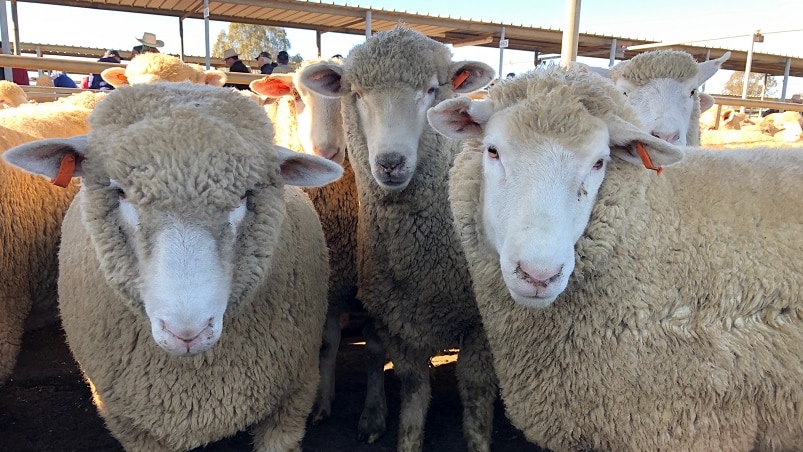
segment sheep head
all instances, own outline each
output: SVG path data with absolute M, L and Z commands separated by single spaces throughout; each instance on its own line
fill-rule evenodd
M 182 356 L 203 353 L 219 340 L 225 316 L 238 312 L 244 304 L 249 303 L 271 267 L 273 245 L 278 241 L 284 214 L 284 185 L 320 186 L 336 179 L 343 171 L 340 166 L 322 158 L 297 153 L 272 146 L 273 130 L 262 110 L 251 101 L 230 90 L 185 83 L 156 83 L 124 87 L 110 93 L 90 117 L 90 135 L 64 139 L 35 141 L 4 152 L 5 161 L 31 172 L 54 178 L 65 155 L 76 156 L 75 175 L 82 177 L 82 189 L 73 205 L 82 210 L 83 227 L 93 243 L 100 268 L 108 284 L 129 308 L 147 316 L 154 341 L 169 353 Z

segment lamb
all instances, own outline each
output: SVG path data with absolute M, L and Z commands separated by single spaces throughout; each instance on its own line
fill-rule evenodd
M 595 72 L 611 79 L 618 88 L 626 95 L 628 103 L 635 108 L 642 123 L 654 136 L 678 145 L 700 146 L 700 114 L 712 106 L 715 101 L 712 97 L 699 92 L 698 88 L 718 71 L 731 54 L 727 52 L 718 58 L 698 64 L 688 52 L 673 50 L 659 50 L 642 53 L 611 68 L 590 68 Z
M 719 153 L 696 148 L 679 148 L 642 131 L 635 112 L 617 89 L 592 74 L 556 69 L 534 72 L 491 90 L 489 101 L 472 103 L 464 99 L 447 100 L 428 112 L 429 121 L 440 133 L 469 140 L 450 174 L 450 200 L 467 259 L 508 417 L 532 442 L 553 450 L 796 450 L 803 442 L 803 222 L 802 150 L 757 149 Z M 644 169 L 636 152 L 646 146 L 644 165 L 658 170 L 666 166 L 660 177 Z
M 387 349 L 402 387 L 398 451 L 421 450 L 430 391 L 428 360 L 439 351 L 459 343 L 461 351 L 457 366 L 458 383 L 463 405 L 463 428 L 470 451 L 488 451 L 496 387 L 489 351 L 472 293 L 466 263 L 453 227 L 447 196 L 447 176 L 459 143 L 444 139 L 426 125 L 426 109 L 442 100 L 483 87 L 493 78 L 493 69 L 480 62 L 452 62 L 448 47 L 400 25 L 392 30 L 375 34 L 351 50 L 342 66 L 331 62 L 311 65 L 301 70 L 299 82 L 324 96 L 340 97 L 349 157 L 355 176 L 359 200 L 357 255 L 358 297 L 375 321 L 377 332 Z M 372 442 L 385 431 L 387 411 L 383 393 L 368 401 L 358 428 L 358 438 Z
M 330 254 L 329 305 L 320 356 L 320 368 L 321 382 L 312 417 L 312 423 L 318 423 L 331 416 L 331 406 L 335 393 L 335 380 L 336 360 L 341 338 L 341 315 L 363 314 L 365 310 L 356 298 L 357 290 L 356 258 L 358 201 L 354 173 L 346 156 L 346 146 L 339 98 L 325 97 L 308 89 L 296 80 L 301 72 L 290 74 L 274 74 L 249 83 L 251 91 L 274 101 L 265 107 L 277 133 L 276 144 L 287 147 L 294 151 L 321 156 L 342 165 L 345 173 L 339 180 L 323 187 L 305 189 L 320 217 Z M 366 345 L 367 394 L 384 394 L 383 373 L 386 353 L 371 324 L 367 324 L 364 330 Z M 304 67 L 325 61 L 312 60 L 304 63 Z M 325 60 L 338 65 L 340 60 Z M 368 396 L 372 401 L 377 396 Z
M 342 167 L 319 157 L 305 155 L 272 146 L 272 126 L 259 107 L 231 90 L 186 83 L 156 83 L 122 87 L 109 94 L 91 115 L 88 136 L 38 141 L 14 148 L 3 154 L 8 163 L 53 178 L 63 158 L 72 158 L 83 185 L 64 218 L 60 255 L 59 304 L 68 344 L 93 391 L 95 403 L 109 430 L 127 450 L 183 450 L 198 447 L 250 427 L 258 451 L 300 450 L 300 443 L 318 383 L 317 356 L 326 309 L 328 261 L 322 228 L 308 197 L 292 185 L 319 186 L 342 175 Z
M 145 53 L 139 55 L 124 67 L 115 67 L 106 69 L 101 72 L 101 77 L 108 83 L 116 88 L 129 84 L 151 83 L 159 81 L 168 81 L 175 82 L 188 81 L 192 83 L 219 86 L 223 86 L 227 78 L 225 72 L 213 69 L 205 70 L 201 65 L 186 63 L 172 55 L 157 53 Z

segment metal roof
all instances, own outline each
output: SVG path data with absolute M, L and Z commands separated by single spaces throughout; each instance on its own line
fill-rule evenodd
M 391 10 L 339 5 L 324 2 L 285 0 L 209 0 L 209 20 L 244 23 L 361 35 L 365 35 L 367 15 L 370 11 L 372 32 L 389 30 L 400 22 L 440 42 L 456 45 L 473 45 L 498 48 L 503 26 L 509 49 L 539 52 L 543 54 L 560 54 L 563 35 L 561 30 L 467 19 L 428 15 Z M 204 0 L 17 0 L 29 2 L 190 18 L 203 19 Z M 613 38 L 618 46 L 633 46 L 655 43 L 647 40 L 585 33 L 579 33 L 577 56 L 609 58 Z M 782 76 L 789 62 L 789 76 L 803 77 L 803 58 L 754 52 L 752 60 L 751 72 Z M 730 49 L 679 44 L 665 47 L 688 51 L 699 61 L 720 56 Z M 732 57 L 722 65 L 724 69 L 744 72 L 748 51 L 732 50 Z M 623 57 L 627 59 L 651 49 L 625 50 Z

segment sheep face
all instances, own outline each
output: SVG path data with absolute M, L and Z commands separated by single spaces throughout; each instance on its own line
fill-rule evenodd
M 682 157 L 681 151 L 643 131 L 622 98 L 614 93 L 612 85 L 590 74 L 564 73 L 558 69 L 543 73 L 535 72 L 519 80 L 498 85 L 484 102 L 459 97 L 443 102 L 428 112 L 428 118 L 433 128 L 453 138 L 471 138 L 466 152 L 482 152 L 481 211 L 476 222 L 489 252 L 498 257 L 504 281 L 514 301 L 528 307 L 547 307 L 563 292 L 575 267 L 575 245 L 586 228 L 611 156 L 637 164 L 642 163 L 624 145 L 637 140 L 650 147 L 650 156 L 659 164 L 672 164 Z M 623 110 L 621 114 L 616 113 L 617 106 Z
M 293 74 L 273 74 L 262 79 L 251 82 L 250 87 L 252 91 L 269 98 L 291 97 L 294 103 L 298 140 L 304 152 L 308 154 L 317 155 L 342 165 L 345 159 L 346 145 L 340 109 L 340 98 L 323 96 L 297 81 L 300 72 Z
M 319 186 L 340 177 L 343 169 L 331 161 L 274 147 L 272 126 L 257 105 L 234 91 L 184 83 L 159 83 L 124 87 L 114 91 L 92 112 L 89 136 L 33 142 L 10 150 L 3 155 L 8 162 L 27 170 L 53 178 L 64 155 L 75 155 L 78 165 L 74 174 L 82 177 L 82 189 L 74 204 L 80 206 L 84 228 L 95 248 L 98 264 L 109 285 L 127 306 L 149 323 L 154 341 L 168 353 L 181 356 L 202 353 L 214 345 L 220 337 L 226 316 L 236 315 L 244 304 L 249 303 L 270 269 L 284 213 L 284 185 Z
M 630 105 L 635 108 L 644 127 L 656 137 L 677 145 L 686 145 L 686 132 L 689 127 L 694 105 L 698 101 L 696 94 L 699 85 L 696 78 L 681 81 L 668 78 L 650 80 L 647 84 L 640 86 L 623 79 L 617 80 L 616 85 L 626 96 Z
M 500 112 L 488 121 L 480 148 L 483 152 L 482 227 L 488 245 L 498 256 L 502 275 L 512 297 L 516 302 L 529 307 L 546 307 L 565 289 L 575 265 L 574 245 L 581 236 L 587 223 L 610 156 L 608 129 L 601 120 L 578 111 L 579 116 L 589 127 L 574 136 L 565 137 L 524 133 L 517 125 L 521 116 L 533 112 L 519 108 Z
M 359 159 L 367 159 L 373 179 L 381 189 L 391 192 L 403 191 L 414 177 L 419 158 L 419 145 L 425 133 L 434 134 L 427 127 L 426 112 L 433 105 L 458 93 L 473 92 L 486 85 L 493 77 L 493 69 L 483 63 L 467 61 L 456 63 L 451 62 L 451 53 L 444 45 L 412 30 L 400 26 L 390 31 L 380 33 L 353 49 L 342 66 L 331 62 L 305 67 L 297 81 L 322 95 L 342 97 L 342 109 L 344 120 L 353 129 L 345 132 L 353 137 L 363 139 L 369 155 L 361 155 L 351 162 L 360 165 Z

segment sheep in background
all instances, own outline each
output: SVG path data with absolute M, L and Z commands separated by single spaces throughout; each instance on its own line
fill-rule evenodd
M 26 94 L 20 86 L 13 82 L 4 80 L 0 80 L 0 107 L 5 108 L 13 108 L 29 102 Z
M 289 185 L 324 185 L 343 174 L 340 165 L 273 146 L 271 125 L 261 109 L 231 90 L 184 83 L 159 83 L 122 87 L 114 91 L 92 112 L 88 136 L 38 141 L 9 150 L 3 156 L 9 163 L 53 178 L 63 157 L 75 158 L 75 175 L 82 177 L 82 187 L 64 219 L 60 256 L 59 303 L 68 344 L 94 392 L 95 403 L 108 428 L 127 450 L 183 450 L 198 447 L 251 427 L 257 450 L 298 450 L 318 383 L 317 356 L 325 316 L 328 268 L 326 248 L 320 222 L 305 193 Z
M 429 111 L 430 124 L 447 136 L 471 139 L 451 171 L 450 196 L 456 225 L 469 262 L 477 301 L 489 340 L 508 418 L 533 442 L 553 450 L 796 450 L 803 442 L 803 201 L 803 152 L 773 149 L 720 153 L 690 148 L 685 151 L 642 131 L 636 115 L 617 88 L 588 73 L 538 70 L 492 90 L 486 103 L 457 99 L 444 102 Z M 646 148 L 645 166 L 671 165 L 659 176 L 644 169 L 636 152 L 640 141 Z
M 172 55 L 157 53 L 143 53 L 131 61 L 124 67 L 115 67 L 106 69 L 101 72 L 101 77 L 108 83 L 117 88 L 124 85 L 130 85 L 163 81 L 177 82 L 188 81 L 192 83 L 219 86 L 223 86 L 227 78 L 225 72 L 212 69 L 206 70 L 200 65 L 189 63 L 185 63 L 180 59 Z
M 399 26 L 391 31 L 377 33 L 351 50 L 343 65 L 328 62 L 302 68 L 298 82 L 325 96 L 340 97 L 349 158 L 354 171 L 359 199 L 358 243 L 358 296 L 375 321 L 378 333 L 386 347 L 402 386 L 398 451 L 421 450 L 430 395 L 429 357 L 459 343 L 460 353 L 457 365 L 458 386 L 463 404 L 463 428 L 470 451 L 489 451 L 496 385 L 489 351 L 471 290 L 469 273 L 452 222 L 447 196 L 447 176 L 460 144 L 441 137 L 426 124 L 426 109 L 442 100 L 483 87 L 493 78 L 493 69 L 480 62 L 452 62 L 448 47 L 412 30 Z M 387 414 L 384 393 L 367 402 L 358 429 L 358 437 L 373 442 L 384 432 Z
M 62 217 L 78 189 L 77 181 L 71 181 L 68 177 L 62 181 L 64 188 L 10 166 L 0 160 L 0 245 L 0 272 L 3 276 L 0 280 L 0 386 L 11 375 L 17 360 L 24 331 L 36 329 L 57 322 L 57 296 L 56 283 L 58 271 L 57 254 Z M 0 109 L 0 153 L 14 146 L 44 138 L 57 137 L 69 137 L 86 133 L 88 129 L 87 119 L 94 105 L 105 97 L 105 93 L 85 92 L 46 103 L 29 103 L 10 109 Z
M 348 160 L 339 98 L 325 97 L 308 89 L 296 80 L 301 72 L 290 74 L 276 74 L 250 82 L 250 90 L 273 101 L 265 107 L 277 133 L 276 144 L 301 152 L 321 156 L 342 165 L 345 173 L 339 180 L 320 188 L 305 189 L 320 217 L 330 254 L 329 308 L 323 336 L 320 358 L 321 382 L 311 422 L 317 423 L 329 417 L 335 393 L 335 380 L 336 360 L 341 338 L 341 317 L 347 315 L 366 312 L 357 299 L 357 278 L 356 263 L 358 200 L 354 173 Z M 384 394 L 383 376 L 385 360 L 385 351 L 371 324 L 366 324 L 364 331 L 366 347 L 367 394 Z M 314 60 L 303 63 L 305 67 L 325 60 Z M 334 64 L 341 64 L 339 60 L 326 60 Z
M 589 68 L 594 72 L 609 78 L 625 95 L 629 104 L 634 107 L 643 126 L 656 137 L 677 145 L 700 146 L 700 114 L 712 106 L 714 99 L 710 96 L 700 94 L 698 88 L 716 73 L 730 56 L 730 51 L 716 59 L 698 63 L 688 52 L 672 50 L 658 50 L 643 53 L 619 63 L 610 69 L 602 68 Z

